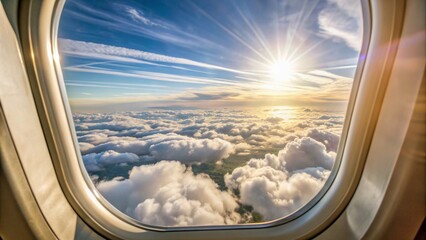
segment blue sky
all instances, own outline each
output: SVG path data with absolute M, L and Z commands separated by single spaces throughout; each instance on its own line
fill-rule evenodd
M 357 61 L 361 41 L 362 23 L 359 3 L 348 0 L 307 1 L 245 0 L 219 1 L 215 0 L 177 1 L 158 0 L 142 1 L 95 1 L 67 0 L 60 21 L 58 39 L 63 74 L 72 108 L 76 111 L 103 111 L 136 110 L 147 107 L 184 106 L 191 107 L 226 107 L 279 105 L 310 105 L 343 106 L 348 96 Z

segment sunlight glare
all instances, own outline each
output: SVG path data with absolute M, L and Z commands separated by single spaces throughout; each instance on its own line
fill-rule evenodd
M 273 80 L 277 82 L 285 81 L 289 80 L 294 73 L 294 67 L 292 63 L 288 61 L 284 60 L 280 61 L 279 61 L 271 65 L 270 70 L 270 74 Z

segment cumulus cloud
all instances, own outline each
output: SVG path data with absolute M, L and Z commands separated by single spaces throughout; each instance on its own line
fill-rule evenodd
M 124 141 L 128 142 L 137 140 L 136 138 L 132 137 L 126 137 L 128 136 L 122 137 L 112 135 L 108 135 L 104 133 L 92 133 L 90 134 L 86 134 L 79 137 L 78 136 L 78 141 L 82 143 L 89 143 L 95 145 L 113 141 Z M 114 132 L 114 134 L 117 134 L 117 132 Z
M 107 134 L 99 133 L 94 133 L 92 134 L 88 134 L 78 137 L 78 141 L 81 143 L 83 142 L 93 144 L 98 144 L 104 142 L 108 140 L 108 136 Z
M 110 165 L 125 163 L 129 163 L 136 162 L 140 159 L 139 158 L 136 154 L 130 153 L 119 153 L 112 150 L 110 150 L 105 152 L 99 153 L 93 153 L 85 155 L 82 157 L 85 166 L 88 171 L 102 171 L 105 166 Z
M 141 120 L 133 118 L 125 118 L 123 119 L 112 120 L 110 121 L 98 122 L 92 123 L 94 122 L 87 122 L 79 124 L 76 126 L 76 130 L 81 131 L 88 130 L 105 129 L 115 131 L 121 131 L 131 129 L 133 129 L 150 130 L 151 128 L 145 124 L 145 122 Z
M 336 152 L 340 138 L 340 136 L 334 133 L 314 128 L 314 129 L 309 130 L 307 136 L 316 140 L 322 143 L 326 146 L 327 151 L 331 151 Z
M 241 136 L 235 135 L 236 136 L 231 136 L 226 134 L 218 133 L 214 130 L 202 129 L 198 129 L 197 132 L 194 133 L 193 136 L 199 138 L 207 138 L 211 139 L 218 138 L 234 143 L 239 143 L 243 141 L 244 140 Z
M 186 163 L 195 163 L 203 162 L 212 161 L 216 162 L 226 158 L 231 154 L 235 152 L 234 146 L 230 143 L 221 139 L 216 138 L 212 140 L 208 139 L 176 140 L 166 141 L 150 146 L 149 150 L 151 155 L 155 158 L 161 160 L 177 160 Z
M 133 168 L 130 173 L 129 178 L 124 180 L 120 179 L 99 183 L 97 187 L 101 193 L 111 204 L 124 213 L 146 224 L 150 224 L 158 226 L 177 226 L 200 225 L 229 224 L 237 224 L 240 220 L 240 216 L 235 210 L 238 206 L 237 202 L 230 193 L 218 190 L 217 185 L 205 174 L 194 175 L 191 170 L 187 168 L 181 163 L 174 161 L 163 161 L 153 165 L 142 166 Z
M 298 135 L 294 134 L 288 134 L 284 136 L 273 136 L 268 138 L 268 144 L 273 147 L 282 149 L 283 148 L 290 142 L 299 137 Z
M 261 145 L 268 140 L 268 138 L 262 135 L 254 134 L 251 135 L 251 136 L 247 138 L 247 142 L 252 145 Z
M 117 141 L 112 141 L 100 144 L 91 148 L 86 149 L 85 153 L 97 153 L 106 151 L 111 150 L 113 150 L 120 153 L 124 153 L 129 152 L 138 155 L 148 154 L 149 153 L 147 145 L 147 142 L 143 141 L 136 140 L 132 141 L 120 140 L 115 140 Z
M 150 155 L 153 160 L 176 160 L 187 164 L 207 162 L 210 161 L 216 162 L 226 158 L 231 154 L 235 153 L 235 148 L 233 144 L 225 140 L 219 138 L 209 139 L 198 139 L 171 133 L 169 134 L 155 134 L 138 139 L 133 137 L 121 137 L 107 136 L 103 134 L 91 134 L 80 137 L 80 149 L 82 154 L 101 153 L 107 151 L 113 151 L 119 153 L 130 153 L 141 156 L 144 155 Z M 95 146 L 94 142 L 102 142 Z M 82 142 L 88 141 L 92 143 Z
M 228 157 L 235 152 L 235 148 L 233 144 L 225 140 L 219 138 L 209 139 L 199 139 L 180 135 L 173 133 L 168 134 L 155 134 L 141 138 L 141 140 L 145 141 L 150 155 L 157 160 L 176 160 L 187 164 L 207 162 L 210 161 L 214 162 L 219 161 Z
M 270 154 L 266 154 L 263 159 L 251 159 L 245 166 L 236 168 L 231 173 L 225 175 L 225 183 L 229 188 L 238 190 L 240 197 L 240 202 L 244 204 L 253 206 L 254 210 L 258 212 L 263 216 L 265 220 L 273 220 L 287 215 L 295 211 L 309 201 L 321 188 L 328 177 L 331 168 L 334 162 L 335 152 L 326 152 L 326 147 L 322 143 L 307 137 L 297 138 L 286 145 L 284 149 L 279 151 L 278 155 Z
M 267 121 L 274 124 L 278 123 L 282 121 L 283 121 L 283 119 L 279 117 L 270 117 L 266 118 L 266 120 Z
M 244 142 L 240 143 L 236 145 L 235 144 L 236 151 L 246 151 L 251 149 L 252 147 L 251 145 Z
M 330 171 L 334 163 L 335 153 L 333 152 L 327 152 L 325 145 L 311 138 L 307 137 L 304 137 L 300 139 L 296 139 L 288 144 L 286 146 L 283 150 L 279 152 L 278 156 L 285 164 L 285 168 L 289 171 L 293 171 L 311 167 L 321 167 Z
M 79 142 L 79 148 L 82 155 L 83 155 L 87 154 L 90 149 L 94 147 L 94 145 L 89 143 L 81 142 Z

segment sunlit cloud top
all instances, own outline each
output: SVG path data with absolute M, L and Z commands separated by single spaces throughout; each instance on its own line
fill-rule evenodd
M 347 101 L 356 67 L 362 36 L 362 21 L 359 3 L 346 0 L 303 1 L 255 0 L 212 1 L 110 1 L 106 2 L 74 0 L 68 0 L 64 8 L 59 27 L 59 49 L 67 93 L 74 111 L 105 111 L 138 110 L 142 108 L 177 106 L 194 108 L 281 105 L 303 105 L 344 106 Z

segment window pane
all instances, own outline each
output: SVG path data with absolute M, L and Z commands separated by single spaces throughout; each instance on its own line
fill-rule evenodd
M 256 223 L 279 219 L 289 215 L 305 205 L 319 192 L 330 174 L 335 160 L 362 39 L 362 23 L 360 2 L 350 0 L 290 1 L 270 0 L 190 0 L 170 1 L 166 0 L 122 1 L 68 0 L 61 15 L 58 38 L 62 69 L 83 162 L 99 192 L 117 209 L 142 223 L 158 226 L 188 226 Z

